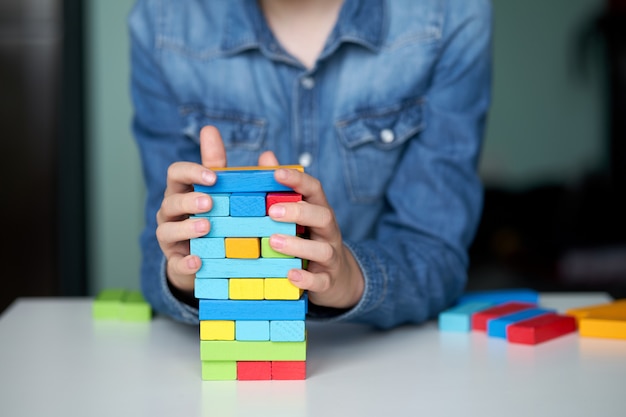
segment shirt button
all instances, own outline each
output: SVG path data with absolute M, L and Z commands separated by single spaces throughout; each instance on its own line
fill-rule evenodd
M 383 129 L 380 133 L 380 138 L 382 142 L 388 144 L 394 141 L 395 140 L 395 136 L 394 132 L 390 129 Z
M 302 87 L 308 90 L 312 89 L 315 85 L 315 82 L 313 78 L 311 77 L 305 77 L 301 79 L 301 83 Z
M 305 168 L 310 166 L 312 162 L 312 155 L 308 152 L 303 152 L 299 157 L 299 164 Z

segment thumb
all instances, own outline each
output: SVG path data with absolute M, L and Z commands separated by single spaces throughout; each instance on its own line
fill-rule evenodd
M 209 168 L 215 167 L 216 168 L 221 168 L 226 167 L 226 151 L 220 134 L 217 128 L 213 126 L 204 126 L 200 132 L 200 142 L 201 162 L 204 167 Z
M 277 166 L 280 164 L 279 163 L 275 155 L 272 151 L 265 151 L 259 156 L 258 163 L 259 166 Z

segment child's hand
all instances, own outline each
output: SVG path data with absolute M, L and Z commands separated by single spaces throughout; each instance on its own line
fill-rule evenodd
M 352 254 L 342 243 L 342 237 L 333 212 L 328 203 L 320 182 L 311 176 L 296 170 L 280 169 L 275 172 L 275 180 L 303 195 L 303 201 L 295 203 L 279 203 L 272 205 L 269 211 L 270 217 L 276 221 L 291 222 L 307 226 L 310 233 L 309 239 L 275 234 L 270 237 L 270 245 L 274 250 L 297 257 L 310 260 L 307 270 L 292 269 L 287 276 L 295 286 L 309 291 L 309 300 L 316 305 L 339 308 L 349 308 L 357 304 L 364 292 L 364 279 L 361 271 Z

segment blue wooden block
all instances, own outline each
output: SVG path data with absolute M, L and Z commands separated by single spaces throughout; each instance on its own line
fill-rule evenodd
M 291 188 L 285 186 L 277 182 L 274 178 L 274 170 L 244 170 L 240 171 L 215 171 L 217 178 L 216 183 L 212 186 L 194 185 L 195 191 L 211 193 L 260 192 L 258 191 L 269 192 L 287 191 L 294 192 Z
M 268 237 L 275 233 L 295 236 L 296 232 L 296 227 L 295 223 L 289 223 L 277 222 L 273 220 L 268 216 L 262 217 L 209 217 L 211 225 L 209 233 L 203 237 Z
M 235 193 L 231 195 L 230 202 L 230 216 L 235 217 L 262 217 L 266 216 L 266 193 Z
M 471 331 L 471 316 L 476 312 L 493 306 L 494 304 L 490 302 L 469 302 L 469 303 L 458 305 L 440 313 L 438 319 L 439 331 L 458 332 L 467 332 Z
M 296 342 L 305 340 L 305 322 L 301 320 L 274 320 L 270 322 L 270 340 L 276 342 Z
M 246 300 L 199 300 L 199 320 L 304 320 L 307 311 L 308 303 L 307 295 L 305 294 L 298 300 L 262 300 L 258 301 Z
M 195 238 L 190 240 L 190 253 L 199 256 L 200 258 L 207 259 L 214 258 L 221 259 L 225 258 L 225 243 L 224 238 Z
M 207 212 L 196 214 L 200 217 L 205 217 L 209 216 L 214 217 L 225 217 L 230 215 L 230 194 L 211 194 L 213 205 L 211 210 Z M 195 191 L 199 191 L 196 188 Z
M 286 277 L 289 270 L 294 268 L 298 269 L 302 269 L 302 260 L 298 258 L 268 258 L 246 259 L 202 259 L 202 263 L 201 268 L 197 271 L 196 278 L 221 278 L 225 277 L 232 278 L 279 278 Z
M 459 305 L 475 301 L 484 301 L 493 303 L 494 305 L 509 302 L 525 302 L 537 304 L 539 303 L 539 296 L 538 292 L 531 289 L 520 288 L 518 289 L 488 290 L 486 291 L 474 291 L 468 292 L 461 296 L 457 303 Z
M 556 310 L 539 308 L 532 309 L 528 309 L 489 320 L 487 323 L 487 335 L 491 337 L 506 338 L 506 327 L 511 324 L 543 315 L 551 313 L 556 313 Z
M 214 299 L 227 300 L 229 297 L 228 279 L 213 279 L 209 280 L 203 279 L 195 279 L 194 290 L 194 297 L 200 299 Z
M 246 341 L 266 341 L 270 340 L 270 322 L 267 320 L 237 320 L 235 323 L 235 340 Z

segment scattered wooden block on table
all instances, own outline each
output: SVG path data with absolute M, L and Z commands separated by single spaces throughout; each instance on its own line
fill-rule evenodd
M 461 296 L 457 304 L 461 305 L 470 302 L 489 302 L 495 305 L 511 302 L 522 302 L 535 304 L 539 304 L 539 293 L 531 289 L 522 288 L 520 289 L 506 289 L 498 290 L 472 291 L 468 292 Z
M 440 313 L 438 317 L 438 325 L 440 331 L 455 332 L 469 332 L 471 329 L 471 318 L 474 313 L 484 310 L 493 306 L 492 302 L 468 302 L 451 308 Z
M 122 303 L 126 292 L 124 289 L 106 289 L 101 291 L 95 298 L 92 303 L 92 315 L 95 320 L 119 320 L 121 316 Z
M 304 380 L 306 377 L 306 361 L 272 361 L 272 380 Z
M 270 380 L 272 375 L 271 370 L 272 366 L 270 361 L 238 361 L 237 364 L 237 380 Z
M 487 331 L 487 322 L 491 319 L 497 318 L 505 315 L 510 314 L 527 309 L 536 307 L 536 304 L 531 303 L 513 302 L 508 302 L 474 313 L 471 320 L 472 324 L 472 330 L 481 331 Z
M 548 341 L 576 331 L 577 327 L 576 321 L 574 317 L 556 314 L 549 314 L 511 324 L 507 329 L 507 340 L 512 343 L 534 345 Z
M 121 321 L 141 322 L 150 321 L 152 318 L 152 308 L 145 300 L 141 292 L 139 291 L 126 291 L 121 306 Z
M 576 308 L 568 309 L 565 314 L 572 316 L 579 320 L 583 318 L 599 314 L 606 316 L 611 316 L 615 315 L 619 316 L 626 313 L 626 299 L 621 299 L 610 302 L 586 306 Z
M 618 314 L 616 313 L 606 314 L 595 313 L 591 315 L 578 320 L 579 336 L 584 337 L 619 339 L 626 340 L 626 314 Z
M 506 339 L 507 335 L 507 327 L 514 323 L 533 318 L 550 314 L 556 314 L 555 310 L 544 309 L 540 308 L 530 308 L 488 320 L 487 325 L 487 332 L 488 336 Z

